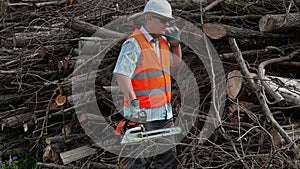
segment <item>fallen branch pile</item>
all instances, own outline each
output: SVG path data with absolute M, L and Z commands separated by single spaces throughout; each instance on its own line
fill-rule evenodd
M 120 49 L 122 40 L 114 44 L 110 43 L 117 39 L 122 39 L 139 24 L 138 20 L 122 20 L 125 17 L 142 11 L 145 1 L 135 0 L 130 1 L 64 0 L 6 0 L 0 2 L 1 29 L 0 70 L 0 123 L 1 127 L 0 138 L 0 159 L 4 160 L 13 155 L 20 155 L 28 152 L 36 154 L 38 161 L 38 165 L 44 168 L 126 168 L 127 158 L 121 158 L 106 151 L 93 141 L 82 128 L 82 124 L 89 125 L 93 123 L 105 126 L 114 126 L 121 117 L 118 112 L 111 93 L 116 93 L 118 89 L 112 85 L 113 76 L 112 72 Z M 206 0 L 179 1 L 170 1 L 173 8 L 174 15 L 189 21 L 198 27 L 211 41 L 219 55 L 226 74 L 226 97 L 225 110 L 218 122 L 217 128 L 209 138 L 200 143 L 199 135 L 205 121 L 209 119 L 207 114 L 211 101 L 211 93 L 210 78 L 202 62 L 188 45 L 183 44 L 183 60 L 193 72 L 199 88 L 200 100 L 196 122 L 188 134 L 177 147 L 179 168 L 299 168 L 299 161 L 300 97 L 300 5 L 298 0 L 266 0 L 262 1 L 250 0 L 246 1 L 240 0 Z M 79 93 L 74 93 L 74 88 L 83 86 L 72 84 L 73 78 L 80 78 L 76 65 L 81 63 L 94 65 L 93 63 L 81 61 L 82 58 L 89 59 L 99 52 L 105 55 L 95 74 L 95 88 L 85 92 L 94 92 L 96 97 L 86 98 Z M 88 109 L 78 114 L 75 109 L 90 103 L 75 104 L 80 98 L 97 102 L 105 121 Z M 176 116 L 180 115 L 181 94 L 176 83 L 173 84 L 173 106 Z M 120 18 L 127 26 L 117 28 L 111 22 Z

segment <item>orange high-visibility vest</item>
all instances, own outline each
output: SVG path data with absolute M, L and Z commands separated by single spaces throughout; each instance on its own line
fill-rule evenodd
M 132 37 L 136 39 L 141 49 L 141 64 L 137 65 L 133 76 L 131 81 L 137 98 L 140 102 L 140 108 L 152 108 L 162 106 L 167 103 L 171 101 L 171 86 L 170 63 L 170 59 L 171 55 L 169 46 L 165 38 L 161 38 L 159 42 L 160 57 L 158 57 L 152 44 L 148 42 L 144 34 L 137 28 L 128 38 L 132 38 Z M 124 105 L 129 108 L 128 101 L 124 96 Z

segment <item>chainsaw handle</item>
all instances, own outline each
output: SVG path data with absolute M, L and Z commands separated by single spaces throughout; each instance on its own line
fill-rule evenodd
M 130 116 L 125 116 L 125 118 L 131 121 L 137 122 L 141 123 L 146 122 L 147 118 L 147 115 L 145 111 L 141 110 L 142 111 L 139 111 L 133 114 L 128 115 Z
M 144 122 L 147 120 L 147 116 L 146 112 L 142 110 L 143 111 L 139 111 L 138 114 L 139 119 L 137 120 Z
M 118 135 L 124 134 L 128 128 L 136 127 L 138 124 L 138 123 L 127 120 L 122 120 L 124 121 L 120 121 L 117 125 L 115 130 L 115 134 Z

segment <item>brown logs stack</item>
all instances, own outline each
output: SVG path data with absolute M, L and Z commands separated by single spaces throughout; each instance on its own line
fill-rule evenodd
M 89 124 L 95 123 L 107 126 L 114 126 L 121 117 L 118 113 L 112 93 L 119 93 L 118 88 L 111 83 L 113 76 L 112 71 L 116 62 L 122 41 L 131 30 L 141 23 L 130 20 L 116 20 L 142 11 L 145 1 L 136 0 L 124 1 L 118 0 L 114 1 L 94 0 L 89 1 L 77 0 L 8 0 L 0 2 L 0 30 L 1 34 L 0 63 L 0 159 L 5 160 L 15 154 L 20 156 L 26 152 L 38 155 L 38 165 L 43 168 L 126 168 L 126 158 L 120 158 L 105 151 L 102 147 L 96 146 L 92 139 L 82 129 L 82 122 Z M 173 14 L 192 23 L 209 38 L 217 51 L 226 75 L 222 80 L 227 84 L 225 110 L 219 119 L 213 119 L 208 114 L 211 98 L 210 78 L 202 62 L 187 44 L 182 43 L 183 53 L 183 61 L 188 65 L 196 79 L 200 96 L 200 101 L 194 126 L 177 147 L 179 168 L 299 168 L 299 161 L 300 97 L 300 1 L 266 0 L 262 1 L 252 0 L 189 0 L 181 1 L 169 0 L 173 8 Z M 94 82 L 86 81 L 86 84 L 95 83 L 95 88 L 85 90 L 87 94 L 95 93 L 95 97 L 90 98 L 82 97 L 82 93 L 73 93 L 72 83 L 73 78 L 80 78 L 75 64 L 84 63 L 83 58 L 87 60 L 98 54 L 105 54 L 97 71 L 93 72 L 97 75 Z M 99 116 L 86 110 L 78 114 L 74 102 L 81 99 L 96 100 L 106 120 L 104 124 Z M 199 138 L 204 123 L 208 118 L 211 123 L 218 120 L 217 127 L 207 141 L 200 143 Z M 179 117 L 182 100 L 178 84 L 174 81 L 173 90 L 173 106 L 175 115 Z M 127 26 L 116 28 L 112 21 L 117 21 Z M 96 50 L 83 52 L 83 48 Z M 110 42 L 118 40 L 115 45 Z

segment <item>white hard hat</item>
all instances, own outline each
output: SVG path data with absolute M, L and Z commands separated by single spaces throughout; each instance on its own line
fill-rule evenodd
M 171 6 L 167 0 L 149 0 L 146 5 L 143 12 L 146 13 L 153 13 L 163 16 L 167 18 L 174 19 L 172 16 L 172 11 Z

